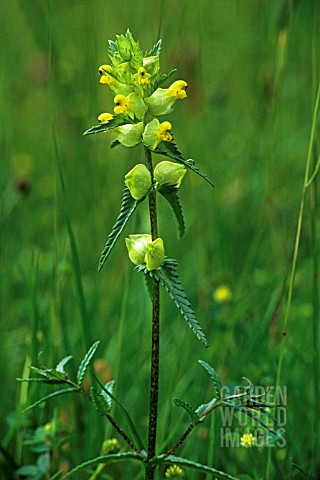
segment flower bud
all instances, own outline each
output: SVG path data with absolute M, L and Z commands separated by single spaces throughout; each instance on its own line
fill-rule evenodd
M 163 240 L 161 238 L 157 238 L 157 239 L 150 243 L 147 247 L 147 248 L 145 256 L 145 260 L 146 266 L 148 270 L 153 270 L 158 268 L 163 264 L 165 256 Z
M 136 166 L 125 175 L 125 183 L 129 190 L 131 195 L 135 200 L 139 200 L 145 196 L 151 188 L 152 182 L 150 173 L 145 165 L 141 164 L 137 164 Z
M 114 134 L 116 138 L 120 143 L 126 147 L 132 147 L 138 145 L 141 141 L 142 134 L 143 130 L 143 126 L 142 122 L 135 124 L 126 124 L 115 128 L 110 131 Z
M 128 235 L 130 237 L 125 239 L 127 249 L 130 260 L 136 265 L 140 265 L 145 263 L 145 258 L 147 247 L 152 241 L 151 235 L 147 234 Z
M 154 170 L 154 176 L 157 182 L 162 185 L 165 184 L 173 185 L 179 188 L 184 177 L 186 173 L 186 169 L 182 164 L 175 163 L 168 161 L 164 161 L 157 164 Z

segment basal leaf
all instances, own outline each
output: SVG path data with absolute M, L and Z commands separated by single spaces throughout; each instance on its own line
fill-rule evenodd
M 171 207 L 177 221 L 179 229 L 179 238 L 183 237 L 185 230 L 185 226 L 182 209 L 179 199 L 178 194 L 178 188 L 174 186 L 170 185 L 162 185 L 158 190 L 161 195 L 167 200 Z
M 195 470 L 199 472 L 206 473 L 211 473 L 217 479 L 238 480 L 237 478 L 227 474 L 227 473 L 223 472 L 211 467 L 195 462 L 191 460 L 178 457 L 171 455 L 167 457 L 161 455 L 153 458 L 152 461 L 158 464 L 166 464 L 173 465 L 175 464 L 182 467 L 186 469 L 190 469 Z
M 61 390 L 59 390 L 48 395 L 38 400 L 31 405 L 25 408 L 22 412 L 23 413 L 27 412 L 28 411 L 46 401 L 50 399 L 67 393 L 78 392 L 79 392 L 79 389 L 77 388 L 71 387 Z
M 161 154 L 170 158 L 177 161 L 177 162 L 182 164 L 200 176 L 207 181 L 210 185 L 214 187 L 214 186 L 210 179 L 206 175 L 193 165 L 193 162 L 184 158 L 182 154 L 179 150 L 175 143 L 171 142 L 166 142 L 162 141 L 154 151 L 154 153 Z
M 201 421 L 196 411 L 192 406 L 185 402 L 179 399 L 175 399 L 174 401 L 175 405 L 176 405 L 183 408 L 187 413 L 190 419 L 192 424 L 195 425 L 199 424 Z
M 69 478 L 82 470 L 91 467 L 93 467 L 99 464 L 110 464 L 123 461 L 129 460 L 133 460 L 144 461 L 144 456 L 138 454 L 134 452 L 127 452 L 123 453 L 111 454 L 97 457 L 87 461 L 77 466 L 71 470 L 65 475 L 63 476 L 61 480 L 65 480 L 65 479 Z
M 86 135 L 95 134 L 107 131 L 122 125 L 130 123 L 130 122 L 127 117 L 125 117 L 122 115 L 117 115 L 106 123 L 101 123 L 86 130 L 83 135 L 86 136 Z
M 197 321 L 194 313 L 191 307 L 191 305 L 182 287 L 177 270 L 177 263 L 175 260 L 166 258 L 162 266 L 151 273 L 164 287 L 174 301 L 176 305 L 192 330 L 205 347 L 209 347 L 207 341 L 202 329 Z
M 95 353 L 100 343 L 100 341 L 96 341 L 89 349 L 82 361 L 79 367 L 77 374 L 77 384 L 82 387 L 83 380 L 87 369 L 93 356 Z
M 131 195 L 129 189 L 125 186 L 123 193 L 123 197 L 120 212 L 115 224 L 114 225 L 111 232 L 108 237 L 106 244 L 100 258 L 98 267 L 98 271 L 100 271 L 109 255 L 116 242 L 124 228 L 128 220 L 139 204 L 144 198 L 139 200 L 135 200 Z
M 222 384 L 221 380 L 219 376 L 213 368 L 207 363 L 201 360 L 199 360 L 200 365 L 202 365 L 206 370 L 209 374 L 214 384 L 215 389 L 217 398 L 220 400 L 221 398 L 221 394 Z

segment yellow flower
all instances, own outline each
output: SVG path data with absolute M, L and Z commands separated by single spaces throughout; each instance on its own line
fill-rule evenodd
M 253 446 L 255 442 L 255 440 L 254 436 L 250 433 L 244 433 L 240 439 L 240 443 L 242 447 L 248 448 Z
M 183 475 L 183 470 L 178 466 L 174 464 L 174 465 L 171 466 L 166 470 L 165 475 L 168 478 L 175 478 L 182 477 Z
M 121 114 L 126 112 L 127 111 L 129 107 L 129 103 L 128 98 L 123 95 L 120 94 L 116 95 L 114 99 L 114 102 L 116 105 L 115 109 L 114 107 L 114 112 L 117 114 Z
M 170 122 L 167 121 L 160 123 L 157 135 L 158 139 L 161 140 L 169 142 L 171 141 L 173 137 L 172 136 L 170 132 L 170 131 L 172 128 L 172 126 Z
M 141 67 L 138 70 L 137 80 L 140 86 L 141 84 L 142 86 L 148 84 L 149 80 L 148 81 L 148 76 L 151 76 L 147 74 L 145 68 Z
M 103 65 L 99 67 L 99 72 L 101 76 L 100 79 L 100 83 L 105 84 L 109 86 L 111 90 L 117 94 L 121 93 L 127 95 L 133 91 L 133 89 L 132 85 L 127 85 L 118 81 L 112 76 L 107 72 L 112 72 L 113 68 L 109 65 Z
M 213 297 L 216 302 L 220 304 L 225 303 L 231 300 L 232 298 L 232 293 L 228 286 L 222 284 L 219 286 L 214 290 Z
M 109 113 L 103 113 L 99 115 L 98 119 L 99 123 L 105 124 L 109 122 L 113 117 L 113 115 Z
M 186 82 L 181 80 L 177 80 L 179 81 L 175 81 L 169 88 L 169 90 L 172 90 L 177 99 L 183 99 L 187 97 L 187 87 L 188 87 Z

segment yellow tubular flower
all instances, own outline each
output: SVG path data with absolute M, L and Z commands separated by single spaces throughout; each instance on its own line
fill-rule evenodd
M 109 85 L 115 83 L 116 83 L 116 81 L 112 76 L 107 73 L 111 71 L 112 71 L 112 67 L 109 65 L 104 65 L 100 66 L 98 71 L 101 76 L 100 81 L 100 83 Z
M 114 112 L 117 114 L 121 114 L 126 112 L 127 111 L 129 107 L 129 103 L 127 99 L 124 95 L 119 94 L 114 98 L 114 102 L 116 105 L 115 109 L 114 107 Z
M 138 81 L 139 85 L 143 85 L 141 86 L 148 84 L 148 80 L 149 81 L 147 76 L 146 71 L 143 67 L 140 67 L 138 70 Z
M 170 122 L 167 121 L 160 123 L 157 135 L 158 139 L 164 141 L 170 142 L 172 139 L 173 138 L 170 132 L 170 131 L 172 128 L 172 126 Z
M 186 82 L 181 80 L 177 80 L 179 81 L 175 81 L 168 89 L 174 91 L 174 93 L 177 99 L 183 99 L 187 97 L 187 89 L 188 87 Z
M 99 115 L 98 119 L 99 123 L 105 124 L 109 122 L 113 117 L 113 115 L 109 113 L 103 113 Z

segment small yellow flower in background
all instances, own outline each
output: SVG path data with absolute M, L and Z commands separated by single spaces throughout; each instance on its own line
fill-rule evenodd
M 46 424 L 45 423 L 44 428 L 46 432 L 50 432 L 52 429 L 52 423 L 50 422 Z
M 157 135 L 158 139 L 164 141 L 170 142 L 172 139 L 173 138 L 170 132 L 172 128 L 172 126 L 170 122 L 166 121 L 164 122 L 163 122 L 159 125 L 159 129 Z
M 165 475 L 168 478 L 178 478 L 183 476 L 183 471 L 180 467 L 176 465 L 172 465 L 166 470 Z
M 105 124 L 109 122 L 113 117 L 113 115 L 109 113 L 103 113 L 99 115 L 98 119 L 99 123 Z
M 232 293 L 229 287 L 223 284 L 222 284 L 216 288 L 213 293 L 213 297 L 216 302 L 220 304 L 225 303 L 231 300 L 232 298 Z
M 121 447 L 117 439 L 113 438 L 112 439 L 108 439 L 103 442 L 101 451 L 102 455 L 114 454 L 119 452 Z
M 240 439 L 240 443 L 242 447 L 248 448 L 253 446 L 255 442 L 255 440 L 254 436 L 250 433 L 244 433 Z
M 175 81 L 169 88 L 170 91 L 171 89 L 174 93 L 177 99 L 183 99 L 187 97 L 187 84 L 185 81 L 179 80 L 177 81 Z
M 116 106 L 113 111 L 117 114 L 121 114 L 126 112 L 128 110 L 129 106 L 129 102 L 127 98 L 123 95 L 120 94 L 116 95 L 114 99 L 114 104 L 115 102 Z

